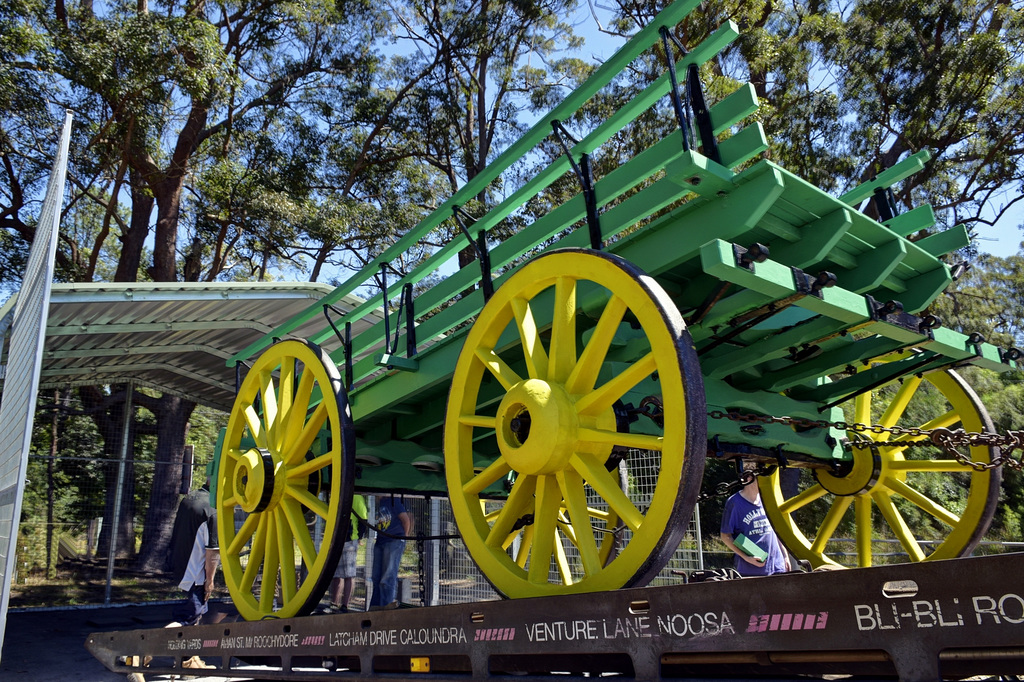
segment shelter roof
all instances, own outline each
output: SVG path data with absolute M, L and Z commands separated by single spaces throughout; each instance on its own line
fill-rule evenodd
M 56 284 L 52 287 L 39 389 L 81 385 L 129 382 L 180 396 L 229 412 L 235 396 L 235 369 L 226 365 L 228 358 L 305 309 L 333 290 L 328 284 L 259 282 L 255 283 L 120 283 Z M 306 339 L 327 326 L 323 317 L 313 317 L 289 336 Z M 12 323 L 14 296 L 0 308 L 0 334 Z M 332 306 L 340 311 L 347 311 L 363 302 L 351 294 Z M 353 334 L 381 319 L 379 311 L 354 324 Z M 329 352 L 340 347 L 341 342 L 333 336 L 322 344 Z

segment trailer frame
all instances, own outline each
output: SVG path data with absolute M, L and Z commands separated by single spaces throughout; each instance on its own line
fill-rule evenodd
M 1018 673 L 1024 668 L 1024 594 L 1020 581 L 1024 553 L 951 560 L 629 589 L 610 592 L 294 618 L 90 634 L 85 647 L 113 672 L 180 673 L 182 661 L 196 655 L 217 667 L 206 670 L 188 669 L 188 674 L 236 678 L 290 680 L 387 679 L 401 680 L 530 679 L 575 679 L 608 675 L 647 680 L 680 679 L 803 679 L 840 674 L 915 682 Z

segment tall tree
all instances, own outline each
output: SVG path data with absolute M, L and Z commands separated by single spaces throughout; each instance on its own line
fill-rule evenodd
M 427 161 L 443 176 L 450 195 L 477 176 L 497 154 L 526 130 L 528 113 L 536 103 L 536 91 L 545 89 L 560 75 L 557 58 L 559 51 L 581 46 L 567 21 L 576 6 L 575 0 L 415 0 L 407 4 L 393 4 L 391 8 L 399 28 L 395 39 L 406 55 L 397 62 L 401 69 L 422 74 L 407 112 L 411 126 L 421 140 Z M 495 186 L 475 197 L 482 207 L 493 199 L 487 192 L 500 193 L 502 188 Z M 466 265 L 473 257 L 468 249 L 460 253 L 460 265 Z
M 78 142 L 70 176 L 75 189 L 66 214 L 90 203 L 98 204 L 100 217 L 83 243 L 65 241 L 59 257 L 64 279 L 93 278 L 101 251 L 116 259 L 112 277 L 117 281 L 134 281 L 141 276 L 156 281 L 198 280 L 205 272 L 189 257 L 192 240 L 182 240 L 180 215 L 183 193 L 198 163 L 207 158 L 223 158 L 234 143 L 236 129 L 246 130 L 269 111 L 290 107 L 310 93 L 352 75 L 367 58 L 374 15 L 368 3 L 323 1 L 302 3 L 270 0 L 257 4 L 194 1 L 164 2 L 57 3 L 52 7 L 26 0 L 0 13 L 0 19 L 14 31 L 0 47 L 13 55 L 0 74 L 7 81 L 20 78 L 30 84 L 35 110 L 44 112 L 50 103 L 76 111 Z M 144 568 L 159 568 L 169 531 L 166 520 L 173 517 L 180 461 L 186 423 L 196 403 L 173 396 L 149 400 L 161 434 L 156 457 L 167 465 L 158 466 L 139 561 Z M 30 119 L 11 99 L 2 109 L 2 149 L 7 181 L 0 210 L 13 239 L 29 243 L 34 227 L 28 198 L 46 165 L 36 140 L 45 127 Z

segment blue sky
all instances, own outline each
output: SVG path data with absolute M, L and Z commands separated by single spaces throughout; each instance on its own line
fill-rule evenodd
M 1024 240 L 1024 232 L 1019 228 L 1024 221 L 1024 202 L 1019 202 L 993 226 L 979 225 L 975 230 L 978 235 L 977 244 L 979 251 L 1003 258 L 1017 254 L 1020 250 L 1021 241 Z

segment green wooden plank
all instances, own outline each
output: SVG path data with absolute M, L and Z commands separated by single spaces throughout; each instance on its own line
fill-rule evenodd
M 919 248 L 936 257 L 944 255 L 970 245 L 970 237 L 965 226 L 961 224 L 921 239 L 914 242 Z
M 899 293 L 898 299 L 904 306 L 905 311 L 909 313 L 916 313 L 924 309 L 941 294 L 952 281 L 948 266 L 939 262 L 933 270 L 919 274 L 906 282 L 905 291 Z
M 924 229 L 928 229 L 935 225 L 936 220 L 933 209 L 930 205 L 925 204 L 898 215 L 889 220 L 884 223 L 889 229 L 900 236 L 904 237 Z
M 852 291 L 861 292 L 875 290 L 881 286 L 908 254 L 906 244 L 902 239 L 894 239 L 886 243 L 877 246 L 865 252 L 864 257 L 858 260 L 858 266 L 853 269 L 834 270 L 834 273 L 843 287 Z
M 719 142 L 719 152 L 723 165 L 729 168 L 735 168 L 749 161 L 766 150 L 769 145 L 763 127 L 759 121 L 746 127 L 735 134 Z
M 735 175 L 732 171 L 697 152 L 692 150 L 683 153 L 679 158 L 675 159 L 665 167 L 666 177 L 671 181 L 684 186 L 689 190 L 704 197 L 714 197 L 723 196 L 733 189 L 732 179 Z
M 759 107 L 758 97 L 752 84 L 746 83 L 738 89 L 719 101 L 710 112 L 714 134 L 718 135 L 748 116 L 756 112 Z
M 874 191 L 880 188 L 885 189 L 902 180 L 920 171 L 931 157 L 929 150 L 921 150 L 880 173 L 873 179 L 858 186 L 840 197 L 841 201 L 851 206 L 855 206 L 873 195 Z
M 782 263 L 802 268 L 807 268 L 824 260 L 851 227 L 853 223 L 851 214 L 852 210 L 847 208 L 841 208 L 801 227 L 799 240 L 778 243 L 774 242 L 769 244 L 772 259 Z

